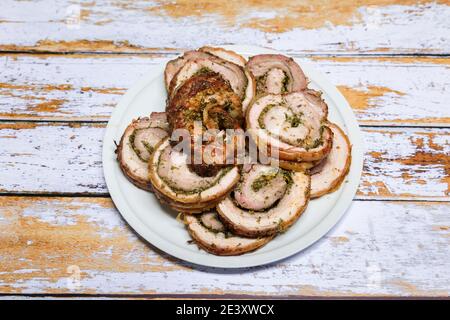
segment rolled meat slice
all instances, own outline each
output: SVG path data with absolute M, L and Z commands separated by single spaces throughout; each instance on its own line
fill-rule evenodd
M 225 256 L 238 255 L 255 250 L 264 245 L 272 239 L 272 237 L 248 238 L 238 236 L 230 232 L 219 219 L 216 212 L 213 211 L 194 216 L 192 215 L 185 215 L 184 220 L 190 235 L 199 247 L 212 254 Z
M 328 193 L 335 191 L 342 183 L 349 170 L 351 162 L 351 145 L 349 139 L 340 127 L 335 124 L 329 123 L 328 125 L 331 129 L 333 133 L 333 145 L 331 151 L 328 156 L 324 159 L 315 167 L 311 171 L 311 198 L 316 198 Z
M 278 156 L 280 160 L 302 162 L 311 162 L 320 160 L 327 156 L 331 149 L 332 143 L 332 131 L 326 124 L 328 110 L 326 105 L 322 100 L 318 100 L 315 92 L 307 91 L 295 92 L 287 94 L 277 95 L 269 94 L 261 97 L 253 103 L 247 113 L 246 122 L 249 133 L 252 138 L 259 148 L 265 151 L 273 157 Z
M 242 127 L 244 118 L 241 102 L 239 98 L 233 91 L 228 82 L 221 76 L 213 72 L 204 72 L 191 77 L 183 83 L 168 103 L 166 109 L 171 130 L 183 128 L 188 130 L 192 135 L 194 128 L 194 121 L 201 121 L 206 129 L 234 129 Z
M 171 201 L 166 201 L 168 205 L 173 204 L 173 208 L 192 207 L 196 207 L 200 209 L 211 206 L 215 201 L 219 201 L 230 192 L 239 179 L 239 172 L 237 167 L 222 167 L 215 175 L 208 177 L 203 177 L 198 175 L 189 168 L 189 156 L 182 152 L 174 150 L 171 146 L 168 138 L 158 145 L 151 157 L 149 163 L 150 179 L 155 190 Z
M 145 117 L 134 120 L 126 129 L 123 135 L 116 151 L 120 167 L 127 178 L 134 184 L 140 188 L 145 190 L 152 191 L 152 187 L 149 179 L 148 170 L 148 160 L 156 145 L 162 140 L 168 136 L 167 130 L 168 126 L 165 113 L 152 113 L 149 117 Z
M 185 52 L 183 56 L 168 62 L 165 71 L 165 82 L 169 97 L 171 97 L 176 89 L 181 85 L 181 83 L 194 74 L 203 71 L 208 70 L 217 72 L 233 85 L 232 87 L 236 94 L 238 94 L 242 103 L 242 107 L 244 112 L 254 97 L 256 92 L 256 83 L 254 78 L 250 71 L 245 66 L 245 59 L 241 56 L 231 51 L 220 48 L 207 47 L 203 47 L 196 51 L 191 51 Z
M 175 59 L 169 61 L 166 65 L 164 74 L 166 90 L 169 91 L 170 84 L 173 78 L 184 65 L 188 61 L 200 59 L 207 59 L 211 57 L 211 55 L 205 52 L 191 50 L 186 52 L 181 56 Z
M 187 80 L 194 75 L 200 73 L 210 71 L 221 75 L 225 80 L 229 82 L 233 90 L 241 99 L 245 99 L 245 90 L 247 86 L 247 79 L 245 74 L 239 66 L 229 62 L 223 61 L 217 61 L 217 59 L 198 59 L 186 62 L 183 66 L 177 73 L 172 80 L 169 87 L 169 95 L 173 96 L 174 92 Z
M 234 233 L 246 237 L 257 237 L 273 235 L 284 231 L 294 223 L 306 208 L 310 197 L 310 176 L 302 172 L 293 172 L 273 167 L 257 164 L 253 164 L 248 172 L 243 172 L 241 180 L 231 194 L 218 204 L 217 210 L 222 222 Z
M 266 94 L 264 93 L 277 94 L 291 92 L 305 90 L 307 86 L 307 80 L 300 66 L 291 58 L 277 54 L 263 54 L 251 57 L 247 63 L 247 67 L 254 76 L 256 80 L 257 91 L 257 95 Z

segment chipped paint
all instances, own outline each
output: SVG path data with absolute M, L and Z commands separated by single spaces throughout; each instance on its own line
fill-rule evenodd
M 0 188 L 14 192 L 79 192 L 91 194 L 106 194 L 107 191 L 103 176 L 101 161 L 101 154 L 105 124 L 101 123 L 86 124 L 75 122 L 65 124 L 57 123 L 44 123 L 21 122 L 17 123 L 0 123 L 0 137 L 14 138 L 15 143 L 0 143 L 0 162 L 9 165 L 0 172 Z M 448 143 L 449 131 L 444 129 L 424 129 L 402 128 L 391 129 L 381 128 L 364 128 L 363 132 L 367 152 L 365 158 L 363 173 L 357 196 L 359 198 L 382 199 L 448 199 L 449 167 L 450 144 Z M 38 180 L 27 179 L 37 166 L 42 174 Z
M 328 236 L 323 238 L 312 247 L 279 263 L 257 268 L 248 268 L 235 271 L 202 267 L 194 267 L 159 253 L 138 238 L 124 223 L 108 198 L 12 197 L 2 197 L 0 203 L 0 249 L 7 262 L 0 264 L 0 292 L 21 293 L 124 294 L 172 295 L 183 294 L 215 296 L 226 295 L 297 296 L 448 296 L 449 281 L 448 238 L 440 236 L 432 227 L 448 225 L 448 203 L 420 203 L 355 201 L 350 210 Z M 67 267 L 71 264 L 80 266 L 81 276 L 77 287 L 70 289 L 67 284 L 68 276 Z M 351 245 L 336 245 L 334 239 L 347 244 L 343 238 L 352 238 Z M 375 262 L 384 267 L 379 269 L 372 268 Z
M 343 86 L 338 86 L 338 88 L 345 97 L 349 103 L 352 108 L 358 110 L 364 110 L 377 105 L 378 98 L 388 95 L 390 96 L 395 95 L 403 96 L 405 93 L 385 87 L 375 86 L 370 86 L 366 88 L 354 88 Z
M 19 55 L 0 55 L 0 63 L 6 63 L 8 67 L 4 69 L 0 77 L 0 93 L 3 102 L 0 106 L 0 117 L 4 119 L 81 120 L 107 121 L 123 93 L 129 88 L 155 64 L 163 63 L 174 55 L 85 55 Z M 331 82 L 337 84 L 352 105 L 360 124 L 393 125 L 410 125 L 419 126 L 424 123 L 434 126 L 444 126 L 450 124 L 450 115 L 446 106 L 448 93 L 446 71 L 440 64 L 400 64 L 388 64 L 373 58 L 370 63 L 356 61 L 340 62 L 326 60 L 312 61 L 313 67 L 325 73 Z M 37 112 L 29 108 L 50 100 L 66 100 L 57 110 Z M 17 79 L 17 74 L 22 74 L 21 79 Z
M 356 6 L 353 0 L 335 2 L 325 1 L 303 1 L 275 0 L 241 1 L 234 0 L 226 1 L 202 0 L 194 2 L 187 0 L 175 1 L 157 1 L 158 5 L 152 5 L 148 10 L 152 13 L 160 14 L 179 19 L 191 16 L 200 19 L 207 15 L 215 15 L 224 23 L 230 26 L 238 25 L 242 27 L 258 29 L 264 32 L 277 33 L 287 32 L 296 28 L 311 29 L 316 29 L 333 26 L 350 26 L 362 22 L 361 7 L 371 12 L 376 12 L 378 7 L 396 5 L 416 5 L 420 3 L 428 3 L 432 1 L 396 0 L 370 0 L 360 1 Z M 260 12 L 260 16 L 252 17 L 252 12 Z M 447 4 L 446 0 L 440 2 Z
M 65 198 L 56 198 L 51 200 L 51 207 L 46 199 L 32 197 L 22 198 L 18 197 L 1 197 L 0 201 L 1 213 L 3 220 L 0 224 L 0 249 L 2 256 L 0 279 L 0 289 L 3 283 L 16 281 L 21 282 L 28 281 L 38 276 L 43 280 L 55 283 L 61 280 L 66 281 L 68 277 L 67 266 L 76 265 L 82 271 L 81 278 L 92 277 L 91 270 L 97 272 L 152 272 L 178 270 L 188 270 L 184 267 L 175 265 L 171 266 L 164 266 L 168 261 L 160 256 L 155 256 L 143 242 L 138 241 L 134 235 L 128 231 L 121 220 L 108 221 L 100 218 L 104 211 L 111 211 L 113 207 L 112 203 L 109 199 L 97 198 L 81 198 L 77 199 Z M 68 288 L 61 287 L 57 292 L 70 292 Z M 91 257 L 84 256 L 81 252 L 93 252 Z M 21 259 L 15 259 L 16 252 L 20 252 Z M 11 288 L 5 292 L 21 292 Z M 45 270 L 51 275 L 44 276 Z M 137 256 L 133 252 L 141 252 Z
M 18 46 L 13 44 L 9 45 L 0 45 L 0 50 L 5 51 L 20 51 L 24 50 L 32 52 L 86 52 L 84 51 L 91 52 L 93 51 L 98 52 L 121 52 L 125 50 L 129 52 L 140 52 L 144 51 L 148 52 L 149 48 L 144 49 L 136 45 L 132 45 L 129 41 L 125 40 L 121 41 L 103 40 L 80 40 L 68 41 L 62 40 L 58 41 L 48 40 L 39 40 L 36 44 L 29 46 Z

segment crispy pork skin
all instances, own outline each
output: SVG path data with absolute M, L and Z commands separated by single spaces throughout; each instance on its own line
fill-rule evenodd
M 249 238 L 238 236 L 230 232 L 219 219 L 217 213 L 213 211 L 196 216 L 190 215 L 185 215 L 184 218 L 189 233 L 199 247 L 212 254 L 225 256 L 238 255 L 255 250 L 266 244 L 267 242 L 271 240 L 271 237 Z
M 316 198 L 328 193 L 335 191 L 342 183 L 349 170 L 351 162 L 351 145 L 349 139 L 340 127 L 335 124 L 330 123 L 329 126 L 333 133 L 333 145 L 331 151 L 327 157 L 320 162 L 317 166 L 312 169 L 311 184 L 311 197 Z

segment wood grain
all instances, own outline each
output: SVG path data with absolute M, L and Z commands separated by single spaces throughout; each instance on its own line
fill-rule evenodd
M 108 198 L 10 197 L 0 197 L 0 267 L 0 292 L 20 294 L 56 294 L 61 293 L 84 294 L 146 294 L 159 296 L 170 295 L 223 295 L 324 296 L 356 296 L 360 295 L 381 296 L 399 295 L 412 296 L 449 296 L 450 272 L 449 248 L 450 234 L 449 203 L 422 203 L 355 201 L 340 223 L 327 235 L 310 248 L 290 258 L 269 266 L 232 271 L 192 266 L 160 253 L 138 238 L 125 224 Z M 79 277 L 75 274 L 78 267 L 80 272 Z M 179 231 L 184 233 L 182 224 Z
M 106 195 L 107 191 L 102 170 L 101 152 L 105 125 L 98 123 L 85 124 L 79 123 L 0 123 L 0 163 L 2 167 L 0 171 L 0 191 L 4 193 L 70 193 L 99 195 Z M 450 129 L 393 128 L 364 128 L 363 133 L 366 150 L 363 174 L 357 196 L 358 199 L 401 199 L 450 200 Z
M 13 120 L 46 120 L 107 121 L 115 106 L 125 92 L 154 65 L 162 63 L 175 56 L 158 54 L 138 55 L 52 55 L 2 54 L 0 58 L 0 66 L 3 66 L 0 75 L 0 119 Z M 448 101 L 450 77 L 450 58 L 428 58 L 424 57 L 408 58 L 368 57 L 317 57 L 308 59 L 303 57 L 301 61 L 312 65 L 316 69 L 326 74 L 327 78 L 341 90 L 353 108 L 360 124 L 382 126 L 397 125 L 419 126 L 423 124 L 430 126 L 450 126 L 450 106 Z
M 74 2 L 69 0 L 38 2 L 4 0 L 0 12 L 0 51 L 80 52 L 145 52 L 183 50 L 209 44 L 235 43 L 265 46 L 292 53 L 409 53 L 449 54 L 450 50 L 448 19 L 450 15 L 450 8 L 447 0 L 366 0 L 362 1 L 346 0 L 335 3 L 327 1 L 289 1 L 285 0 L 241 1 L 215 1 L 211 0 L 193 1 L 183 0 L 175 2 L 166 0 L 156 1 L 106 1 Z

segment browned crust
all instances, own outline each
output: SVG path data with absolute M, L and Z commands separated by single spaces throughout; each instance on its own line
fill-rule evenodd
M 228 228 L 234 233 L 243 237 L 256 238 L 275 235 L 279 233 L 285 232 L 288 228 L 294 224 L 305 210 L 309 204 L 311 187 L 311 181 L 310 176 L 306 175 L 309 177 L 309 183 L 305 195 L 306 200 L 303 206 L 299 208 L 290 220 L 284 221 L 280 224 L 277 224 L 275 228 L 264 230 L 255 230 L 249 229 L 239 225 L 235 224 L 227 217 L 225 213 L 221 211 L 219 205 L 216 209 L 219 215 L 220 219 L 225 225 Z
M 343 136 L 347 144 L 349 156 L 347 158 L 345 166 L 343 171 L 339 177 L 338 177 L 331 183 L 329 188 L 325 189 L 320 192 L 313 194 L 311 194 L 311 198 L 314 199 L 318 198 L 326 194 L 332 193 L 338 189 L 344 180 L 348 173 L 349 172 L 352 158 L 351 150 L 352 152 L 352 146 L 348 137 L 340 127 L 333 123 L 330 123 L 327 125 L 332 126 L 338 130 Z
M 145 117 L 146 118 L 140 118 L 133 120 L 131 124 L 127 128 L 122 136 L 119 144 L 116 151 L 119 164 L 120 167 L 125 176 L 129 179 L 128 180 L 138 187 L 144 190 L 148 191 L 153 192 L 152 184 L 151 184 L 150 180 L 134 175 L 133 173 L 125 161 L 124 161 L 122 153 L 124 145 L 126 142 L 126 140 L 139 123 L 141 121 L 148 121 L 149 118 Z
M 219 75 L 214 73 L 204 73 L 206 74 L 195 75 L 186 80 L 176 91 L 168 102 L 166 107 L 167 117 L 170 129 L 186 128 L 191 132 L 193 129 L 193 125 L 194 119 L 186 119 L 184 114 L 185 110 L 191 110 L 194 112 L 199 112 L 200 108 L 200 95 L 205 95 L 213 92 L 216 94 L 220 94 L 230 100 L 234 108 L 241 109 L 241 102 L 239 97 L 232 90 L 228 82 Z M 243 115 L 240 119 L 235 120 L 241 127 L 243 123 Z
M 237 248 L 222 248 L 215 246 L 213 246 L 208 243 L 206 243 L 193 232 L 190 227 L 185 218 L 185 223 L 187 224 L 187 228 L 188 232 L 197 245 L 202 249 L 212 254 L 222 256 L 228 256 L 241 255 L 255 250 L 261 247 L 266 244 L 273 239 L 273 236 L 265 237 L 258 240 L 260 241 L 256 241 L 250 245 Z

